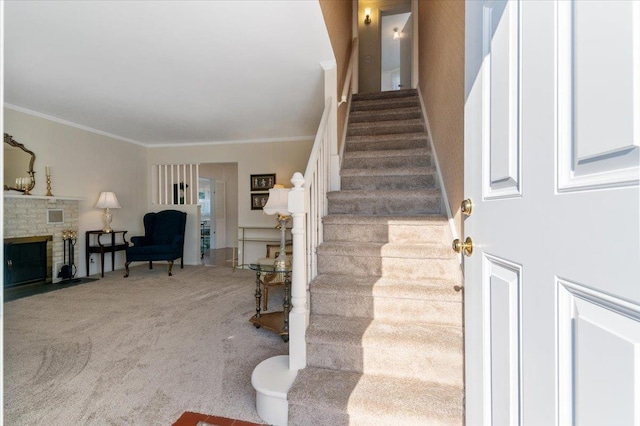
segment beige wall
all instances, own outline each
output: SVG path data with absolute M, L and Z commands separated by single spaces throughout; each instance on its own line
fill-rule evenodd
M 101 191 L 115 191 L 122 208 L 113 210 L 112 228 L 129 230 L 127 236 L 140 235 L 143 231 L 142 218 L 148 207 L 148 189 L 146 162 L 147 152 L 146 148 L 20 112 L 4 108 L 4 131 L 35 153 L 36 159 L 34 165 L 36 184 L 32 193 L 36 195 L 46 195 L 45 166 L 50 164 L 52 179 L 52 193 L 57 196 L 84 197 L 79 206 L 79 237 L 76 249 L 79 253 L 78 276 L 86 275 L 84 255 L 85 251 L 84 231 L 102 228 L 102 210 L 93 207 Z M 124 252 L 118 252 L 116 256 L 116 268 L 123 268 L 124 260 Z M 99 273 L 98 258 L 92 266 L 90 274 Z M 105 262 L 110 265 L 109 254 Z
M 352 23 L 353 5 L 352 0 L 320 0 L 320 4 L 333 49 L 337 64 L 337 74 L 338 92 L 335 96 L 339 103 L 341 96 L 351 52 L 351 47 L 353 35 Z M 339 143 L 341 144 L 347 112 L 347 104 L 345 103 L 338 108 L 338 120 L 337 135 Z
M 411 0 L 363 0 L 358 2 L 358 17 L 357 21 L 358 25 L 359 49 L 359 93 L 377 92 L 381 90 L 381 56 L 380 33 L 381 13 L 397 9 L 399 12 L 403 11 L 410 12 Z M 367 7 L 371 8 L 371 23 L 367 25 L 364 24 L 365 16 L 364 12 Z M 366 60 L 367 56 L 370 56 L 370 62 Z
M 180 147 L 155 147 L 149 149 L 149 165 L 157 164 L 184 163 L 237 163 L 238 171 L 238 226 L 272 226 L 275 221 L 273 217 L 265 215 L 261 210 L 250 210 L 250 174 L 259 174 L 276 173 L 276 182 L 291 188 L 290 180 L 294 172 L 299 171 L 304 173 L 313 141 L 296 141 L 261 143 L 222 144 Z
M 432 138 L 441 170 L 445 188 L 458 235 L 462 235 L 462 221 L 458 206 L 464 197 L 463 153 L 464 113 L 464 23 L 465 6 L 463 0 L 432 0 L 419 2 L 419 84 L 429 122 Z

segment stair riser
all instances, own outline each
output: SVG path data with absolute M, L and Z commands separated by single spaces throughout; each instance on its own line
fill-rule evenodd
M 346 346 L 311 342 L 307 344 L 308 365 L 312 367 L 368 374 L 387 374 L 392 370 L 395 377 L 401 377 L 412 378 L 419 377 L 424 380 L 447 385 L 463 386 L 462 370 L 463 372 L 462 340 L 458 345 L 447 350 L 431 353 L 415 350 L 399 350 L 395 347 L 379 347 L 365 348 L 357 346 Z
M 377 135 L 394 134 L 411 133 L 424 132 L 424 124 L 403 124 L 397 123 L 389 124 L 371 123 L 370 125 L 361 127 L 350 127 L 348 131 L 348 136 L 368 136 Z
M 440 213 L 440 196 L 429 196 L 422 199 L 401 200 L 397 199 L 389 199 L 380 197 L 358 198 L 351 198 L 345 197 L 336 199 L 329 193 L 329 214 L 356 214 L 379 215 L 404 215 L 427 214 L 433 214 Z
M 383 153 L 382 156 L 375 157 L 355 158 L 345 157 L 342 164 L 342 169 L 378 169 L 402 167 L 431 166 L 431 155 L 421 155 L 403 156 L 385 157 Z
M 418 97 L 408 97 L 404 98 L 401 98 L 390 101 L 386 100 L 364 101 L 354 101 L 351 105 L 351 112 L 368 111 L 374 111 L 387 110 L 393 108 L 399 108 L 420 107 L 420 103 Z
M 382 190 L 405 189 L 423 189 L 435 187 L 435 178 L 433 174 L 427 175 L 386 176 L 346 176 L 341 178 L 341 189 L 346 190 Z
M 338 242 L 369 242 L 392 243 L 437 243 L 448 244 L 448 230 L 445 225 L 424 226 L 408 225 L 340 224 L 325 224 L 323 228 L 324 236 L 324 241 L 329 242 L 333 241 Z
M 400 322 L 405 321 L 430 323 L 455 326 L 462 326 L 462 303 L 414 299 L 402 299 L 378 297 L 363 297 L 363 295 L 315 292 L 312 289 L 311 308 L 314 315 L 328 315 L 375 319 L 383 321 Z
M 349 274 L 357 276 L 381 276 L 396 279 L 418 280 L 427 279 L 460 279 L 460 269 L 456 262 L 452 262 L 451 259 L 415 259 L 348 256 L 336 256 L 323 254 L 318 256 L 318 273 Z
M 405 120 L 410 119 L 420 119 L 422 116 L 420 109 L 413 111 L 405 111 L 383 110 L 362 112 L 352 113 L 349 119 L 349 123 L 377 122 L 376 121 Z

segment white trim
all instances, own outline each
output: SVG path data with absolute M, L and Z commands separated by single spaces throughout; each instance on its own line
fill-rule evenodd
M 345 116 L 345 120 L 341 140 L 340 153 L 339 151 L 340 170 L 341 170 L 344 157 L 344 153 L 345 149 L 349 122 L 350 116 L 350 111 L 353 94 L 352 92 L 348 97 L 346 106 L 347 110 Z
M 46 114 L 38 112 L 14 105 L 5 102 L 3 107 L 13 110 L 37 117 L 45 119 L 61 124 L 76 128 L 96 134 L 107 137 L 141 146 L 148 146 L 145 144 L 135 140 L 126 138 L 96 129 L 82 125 Z
M 12 110 L 34 116 L 96 134 L 129 143 L 148 148 L 175 147 L 183 147 L 209 145 L 232 144 L 257 143 L 285 142 L 296 141 L 307 141 L 315 139 L 315 135 L 310 135 L 287 137 L 264 138 L 237 140 L 210 141 L 192 142 L 145 143 L 119 136 L 89 127 L 48 115 L 10 104 L 5 102 L 4 107 Z
M 447 216 L 450 229 L 453 238 L 460 238 L 455 227 L 455 223 L 453 217 L 448 198 L 445 188 L 443 184 L 443 179 L 436 152 L 433 140 L 433 135 L 430 126 L 423 98 L 421 92 L 419 85 L 416 90 L 417 90 L 425 123 L 427 129 L 428 139 L 431 149 L 432 159 L 436 169 L 438 182 L 437 183 L 440 188 L 442 196 L 442 202 Z M 457 255 L 458 261 L 462 266 L 462 254 Z
M 284 137 L 252 139 L 236 140 L 213 141 L 195 142 L 180 142 L 160 143 L 146 144 L 145 146 L 149 148 L 176 147 L 198 146 L 211 145 L 236 144 L 257 143 L 287 142 L 294 141 L 307 141 L 315 139 L 315 135 L 306 135 L 304 136 Z

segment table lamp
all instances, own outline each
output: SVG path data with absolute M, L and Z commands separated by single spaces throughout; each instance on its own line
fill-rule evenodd
M 109 209 L 116 208 L 121 208 L 119 203 L 114 192 L 102 192 L 96 204 L 95 203 L 95 208 L 104 208 L 105 210 L 103 214 L 103 232 L 108 233 L 113 232 L 113 230 L 110 226 L 112 219 L 112 215 Z
M 269 197 L 267 202 L 263 209 L 263 213 L 270 215 L 277 214 L 278 216 L 277 220 L 281 233 L 280 251 L 274 263 L 275 270 L 285 270 L 290 268 L 291 262 L 286 255 L 285 235 L 286 231 L 286 224 L 291 218 L 290 213 L 288 210 L 288 197 L 290 190 L 289 188 L 279 187 L 275 187 L 269 190 Z

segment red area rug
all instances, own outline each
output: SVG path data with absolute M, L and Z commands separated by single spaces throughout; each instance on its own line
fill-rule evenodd
M 184 412 L 181 416 L 172 426 L 196 426 L 200 422 L 214 426 L 262 426 L 255 423 L 238 420 L 202 414 L 190 412 Z

